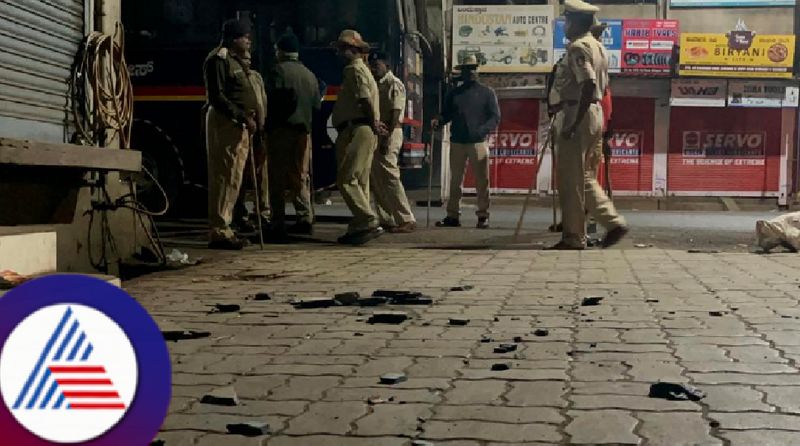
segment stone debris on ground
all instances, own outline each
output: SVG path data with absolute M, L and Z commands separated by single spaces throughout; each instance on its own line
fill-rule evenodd
M 255 294 L 254 299 L 256 301 L 268 301 L 272 300 L 272 297 L 270 293 L 266 292 L 260 292 Z
M 334 296 L 334 301 L 338 304 L 342 306 L 351 306 L 357 304 L 360 298 L 360 294 L 357 292 L 346 292 L 344 293 L 339 293 Z
M 247 422 L 235 423 L 231 423 L 226 425 L 227 432 L 233 435 L 239 435 L 249 437 L 256 437 L 270 434 L 270 427 L 267 423 L 259 421 L 245 421 Z
M 454 317 L 449 319 L 449 325 L 456 326 L 465 326 L 469 324 L 470 323 L 470 319 L 458 317 Z
M 365 297 L 361 298 L 356 302 L 359 306 L 366 307 L 372 307 L 384 305 L 388 303 L 388 299 L 384 297 L 378 296 L 373 296 L 369 297 Z
M 211 333 L 207 331 L 187 329 L 179 326 L 171 321 L 160 321 L 158 325 L 163 336 L 168 341 L 195 340 L 210 337 Z
M 390 385 L 398 384 L 407 381 L 407 376 L 402 373 L 388 373 L 380 376 L 380 383 Z
M 238 312 L 241 310 L 241 306 L 237 304 L 227 304 L 217 303 L 212 310 L 212 312 L 221 313 L 229 313 Z
M 648 396 L 651 398 L 657 398 L 675 401 L 698 401 L 706 397 L 706 393 L 696 387 L 686 384 L 680 384 L 664 382 L 660 382 L 651 385 Z
M 503 362 L 501 363 L 496 363 L 492 364 L 491 369 L 493 371 L 505 371 L 511 369 L 512 366 L 510 362 Z
M 238 396 L 234 388 L 230 386 L 218 388 L 212 391 L 203 396 L 200 403 L 221 406 L 238 406 L 240 403 Z
M 328 298 L 306 298 L 293 301 L 292 304 L 295 308 L 302 309 L 313 309 L 328 308 L 336 305 L 336 301 L 332 299 Z
M 383 311 L 379 312 L 376 312 L 371 315 L 367 322 L 371 324 L 399 324 L 405 321 L 409 318 L 407 313 L 398 311 Z
M 518 347 L 517 344 L 500 344 L 499 346 L 495 347 L 494 352 L 497 353 L 503 354 L 517 351 Z
M 602 297 L 586 297 L 582 299 L 581 306 L 595 306 L 599 305 L 604 298 Z
M 538 337 L 545 337 L 549 335 L 549 330 L 545 329 L 538 329 L 534 331 L 533 334 Z
M 460 292 L 469 291 L 475 288 L 471 285 L 464 285 L 462 286 L 455 286 L 450 288 L 451 293 L 452 292 Z
M 431 442 L 422 440 L 413 440 L 411 444 L 411 446 L 435 446 L 435 444 Z
M 521 336 L 515 336 L 513 339 L 514 342 L 516 343 L 520 343 L 524 342 L 524 338 Z
M 492 337 L 487 335 L 482 335 L 481 338 L 480 342 L 483 343 L 490 343 L 494 341 Z

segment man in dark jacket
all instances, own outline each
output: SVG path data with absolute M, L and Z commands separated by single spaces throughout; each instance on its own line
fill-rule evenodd
M 477 215 L 478 219 L 477 228 L 484 229 L 489 228 L 489 145 L 486 138 L 499 125 L 500 113 L 497 98 L 493 90 L 479 82 L 477 74 L 478 62 L 474 55 L 469 55 L 456 69 L 460 70 L 462 83 L 446 97 L 442 117 L 433 120 L 433 128 L 452 122 L 450 152 L 450 191 L 447 206 L 447 217 L 435 224 L 439 227 L 460 227 L 460 209 L 462 193 L 462 183 L 468 159 L 475 175 L 478 203 Z
M 208 158 L 208 174 L 209 192 L 208 196 L 209 248 L 239 250 L 246 244 L 235 235 L 230 226 L 233 218 L 233 210 L 241 187 L 245 163 L 250 149 L 251 137 L 258 129 L 257 119 L 258 99 L 247 73 L 249 66 L 243 61 L 251 46 L 250 28 L 247 23 L 230 19 L 223 25 L 223 42 L 209 54 L 204 63 L 204 77 L 208 100 L 206 123 L 206 142 Z
M 288 33 L 281 37 L 276 46 L 277 57 L 279 62 L 269 77 L 270 117 L 268 124 L 269 132 L 269 162 L 270 198 L 272 209 L 273 230 L 270 235 L 276 242 L 286 238 L 285 215 L 286 190 L 290 194 L 297 216 L 297 222 L 288 232 L 310 235 L 313 229 L 313 215 L 310 178 L 312 116 L 321 106 L 321 97 L 317 78 L 299 59 L 300 44 L 298 38 L 293 34 Z

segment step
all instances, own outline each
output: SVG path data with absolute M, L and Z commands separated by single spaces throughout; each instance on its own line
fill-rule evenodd
M 33 276 L 51 273 L 57 271 L 57 236 L 55 231 L 48 228 L 2 227 L 0 231 L 0 270 L 10 270 L 25 276 Z

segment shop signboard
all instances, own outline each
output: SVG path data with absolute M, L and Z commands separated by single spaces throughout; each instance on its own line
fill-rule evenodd
M 778 81 L 752 80 L 732 80 L 728 82 L 728 106 L 733 107 L 789 108 L 798 107 L 798 85 L 790 85 L 784 82 Z
M 475 55 L 481 65 L 481 71 L 488 73 L 549 73 L 554 62 L 553 42 L 554 7 L 546 5 L 540 6 L 516 5 L 493 5 L 471 6 L 454 6 L 453 14 L 452 47 L 452 65 L 455 67 L 469 55 Z
M 722 7 L 776 7 L 795 6 L 795 0 L 670 0 L 670 6 L 673 8 L 699 8 Z
M 678 20 L 623 20 L 622 27 L 622 42 L 621 73 L 631 75 L 645 75 L 666 76 L 670 75 L 672 68 L 673 47 L 677 44 L 680 35 L 679 24 Z
M 725 107 L 727 98 L 726 89 L 727 85 L 725 80 L 715 79 L 673 79 L 671 83 L 671 88 L 670 105 L 678 107 Z
M 681 34 L 680 59 L 679 72 L 681 76 L 760 78 L 792 78 L 795 48 L 795 35 L 761 35 L 737 26 L 738 29 L 726 34 L 694 33 Z
M 623 24 L 622 20 L 604 19 L 600 19 L 607 27 L 604 32 L 602 37 L 602 41 L 608 52 L 609 73 L 621 73 L 622 42 Z M 565 22 L 563 18 L 556 19 L 554 30 L 554 60 L 557 61 L 566 53 L 566 49 L 569 42 L 564 32 Z

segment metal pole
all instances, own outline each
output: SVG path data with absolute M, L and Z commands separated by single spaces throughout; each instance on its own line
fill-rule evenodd
M 552 131 L 554 118 L 551 118 L 550 123 L 550 130 L 545 141 L 545 143 L 540 152 L 536 169 L 532 177 L 531 183 L 522 208 L 517 224 L 513 239 L 516 243 L 522 227 L 529 203 L 531 197 L 543 162 L 544 154 L 549 146 L 551 146 L 552 138 Z
M 264 251 L 264 241 L 262 219 L 260 205 L 260 196 L 259 192 L 258 181 L 255 164 L 255 160 L 253 146 L 255 138 L 250 135 L 249 155 L 251 162 L 251 169 L 253 185 L 255 196 L 254 200 L 256 211 L 256 217 L 258 224 L 258 228 L 260 245 L 260 249 Z

